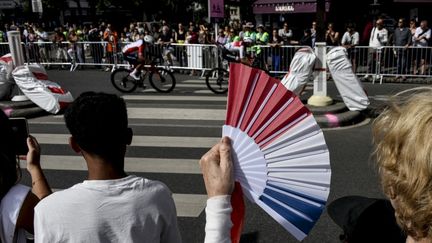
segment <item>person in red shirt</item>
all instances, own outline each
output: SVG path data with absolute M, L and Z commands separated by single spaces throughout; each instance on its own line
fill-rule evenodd
M 140 33 L 140 38 L 136 41 L 129 44 L 125 46 L 122 50 L 123 55 L 125 60 L 129 62 L 132 66 L 133 64 L 134 69 L 130 74 L 130 76 L 136 80 L 137 80 L 141 79 L 139 74 L 141 69 L 144 65 L 146 60 L 144 55 L 145 53 L 146 44 L 144 40 L 144 36 Z

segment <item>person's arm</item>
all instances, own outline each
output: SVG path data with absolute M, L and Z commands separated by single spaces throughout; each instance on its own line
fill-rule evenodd
M 288 32 L 287 36 L 288 38 L 292 38 L 293 37 L 293 33 L 291 29 L 289 29 Z
M 412 45 L 413 44 L 412 41 L 412 34 L 410 30 L 408 28 L 408 43 L 404 46 L 407 47 L 408 47 Z
M 27 169 L 31 176 L 32 182 L 32 191 L 29 192 L 24 200 L 20 210 L 16 225 L 17 228 L 22 228 L 31 233 L 33 233 L 34 208 L 40 200 L 52 193 L 50 188 L 44 175 L 40 165 L 40 147 L 37 141 L 32 135 L 27 138 L 27 145 L 29 150 L 26 157 L 27 161 Z
M 424 38 L 428 43 L 431 37 L 431 29 L 429 29 L 424 35 Z
M 32 135 L 27 138 L 27 145 L 29 149 L 27 156 L 27 169 L 31 176 L 32 180 L 32 192 L 38 197 L 36 198 L 42 199 L 52 193 L 45 176 L 41 168 L 40 163 L 40 147 L 37 141 Z
M 359 45 L 360 40 L 358 32 L 356 32 L 353 36 L 351 47 L 355 47 L 355 46 Z
M 16 229 L 21 228 L 32 234 L 33 234 L 34 230 L 33 224 L 34 216 L 34 208 L 40 200 L 39 199 L 34 193 L 30 191 L 27 195 L 23 202 L 21 206 L 16 223 Z
M 385 28 L 385 31 L 383 31 L 383 35 L 381 40 L 381 44 L 383 45 L 387 44 L 387 43 L 389 40 L 388 32 Z
M 416 41 L 420 41 L 422 37 L 420 36 L 421 32 L 421 31 L 422 30 L 417 28 L 415 32 L 414 39 Z
M 338 45 L 339 43 L 339 32 L 335 32 L 334 36 L 331 36 L 332 42 L 333 44 Z
M 349 48 L 348 47 L 347 41 L 348 43 L 347 38 L 348 40 L 347 32 L 345 32 L 342 37 L 341 41 L 341 45 L 345 47 L 345 48 Z
M 144 55 L 145 51 L 145 45 L 143 44 L 139 46 L 138 51 L 138 61 L 143 62 L 147 61 L 146 60 Z
M 375 26 L 374 28 L 373 26 L 372 31 L 370 35 L 369 42 L 369 47 L 372 42 L 375 34 Z
M 231 154 L 231 143 L 229 137 L 225 137 L 204 155 L 199 162 L 202 171 L 208 197 L 206 210 L 205 243 L 227 243 L 231 242 L 231 226 L 232 228 L 231 215 L 232 210 L 231 203 L 231 194 L 234 188 L 233 169 Z

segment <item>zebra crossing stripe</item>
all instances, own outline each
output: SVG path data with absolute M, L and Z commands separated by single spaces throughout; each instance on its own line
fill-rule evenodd
M 149 96 L 143 95 L 123 95 L 122 98 L 126 101 L 149 101 L 153 100 L 158 101 L 222 101 L 226 102 L 227 98 L 226 96 L 173 96 L 153 95 Z
M 172 174 L 170 173 L 181 174 L 202 174 L 197 159 L 169 159 L 147 158 L 125 157 L 125 171 L 129 172 L 152 173 L 165 173 Z M 43 169 L 54 170 L 87 171 L 87 166 L 84 159 L 80 156 L 69 156 L 47 155 L 41 155 L 41 165 Z M 21 168 L 26 168 L 26 162 L 21 160 L 20 164 Z
M 212 137 L 201 137 L 167 136 L 144 136 L 134 135 L 133 137 L 131 146 L 159 147 L 175 147 L 198 148 L 210 148 L 220 140 L 220 138 Z M 40 144 L 68 144 L 68 140 L 71 135 L 65 134 L 58 134 L 36 133 L 31 134 L 37 139 Z
M 212 91 L 207 89 L 208 90 L 206 90 L 200 89 L 202 90 L 197 90 L 193 91 L 193 93 L 198 94 L 214 94 Z
M 177 120 L 216 120 L 223 121 L 225 120 L 226 110 L 224 109 L 198 109 L 176 108 L 144 108 L 128 107 L 127 110 L 129 119 L 148 119 Z M 51 117 L 58 119 L 63 119 L 63 115 L 55 115 Z
M 173 197 L 177 211 L 177 216 L 180 217 L 198 217 L 204 209 L 206 205 L 207 197 L 207 195 L 195 194 L 175 194 L 174 192 Z
M 176 88 L 198 88 L 202 89 L 203 88 L 207 88 L 206 83 L 205 85 L 205 81 L 204 80 L 201 84 L 193 83 L 184 83 L 176 84 Z
M 200 79 L 198 79 L 186 80 L 182 81 L 181 83 L 192 84 L 205 84 L 205 82 L 206 82 L 204 78 Z
M 174 119 L 197 120 L 225 120 L 225 115 L 226 111 L 223 109 L 219 110 L 215 109 L 188 109 L 182 108 L 184 109 L 175 108 L 177 109 L 169 108 L 162 109 L 160 108 L 140 108 L 128 107 L 128 113 L 129 119 L 139 118 L 140 119 Z

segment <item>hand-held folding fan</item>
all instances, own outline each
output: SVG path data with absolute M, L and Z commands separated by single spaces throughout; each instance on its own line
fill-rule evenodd
M 231 64 L 226 121 L 223 127 L 223 136 L 229 136 L 232 141 L 235 179 L 241 184 L 242 190 L 249 200 L 257 204 L 299 240 L 304 239 L 319 218 L 324 207 L 329 193 L 331 175 L 329 154 L 322 131 L 314 119 L 311 113 L 302 103 L 298 97 L 284 87 L 279 80 L 271 77 L 264 72 L 241 64 Z M 237 205 L 233 205 L 234 211 Z

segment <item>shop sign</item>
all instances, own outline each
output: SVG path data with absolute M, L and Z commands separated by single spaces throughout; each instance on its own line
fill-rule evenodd
M 275 11 L 278 12 L 294 12 L 295 10 L 294 6 L 292 5 L 277 5 L 279 6 L 275 6 Z

